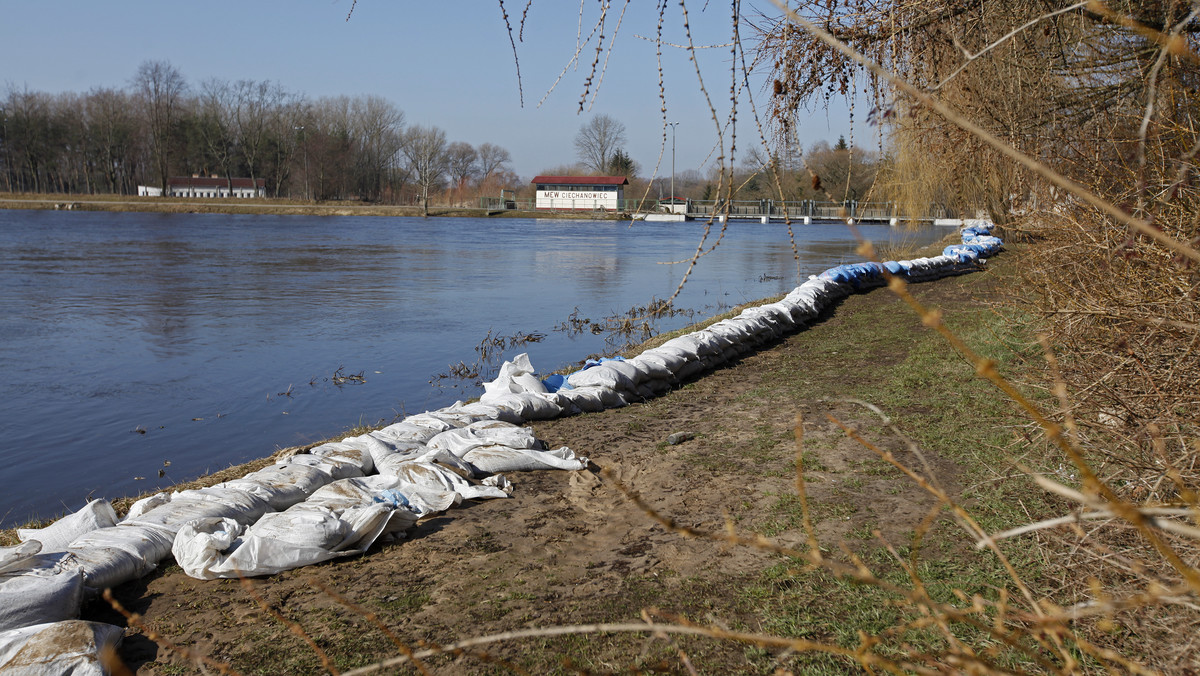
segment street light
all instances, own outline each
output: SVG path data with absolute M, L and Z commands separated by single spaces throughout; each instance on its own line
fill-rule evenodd
M 309 176 L 307 158 L 307 138 L 304 132 L 305 127 L 302 125 L 294 127 L 294 129 L 300 132 L 303 140 L 302 140 L 304 159 L 305 189 L 305 197 L 306 201 L 310 199 L 309 194 Z
M 675 129 L 679 122 L 666 123 L 671 127 L 672 135 L 672 162 L 671 185 L 671 190 L 672 206 L 671 213 L 675 213 L 676 200 L 674 187 L 675 167 Z

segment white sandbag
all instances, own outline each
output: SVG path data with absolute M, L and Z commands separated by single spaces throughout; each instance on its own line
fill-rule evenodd
M 495 419 L 489 419 L 475 422 L 469 425 L 468 428 L 474 430 L 503 429 L 509 429 L 520 426 L 513 422 Z
M 627 361 L 642 373 L 642 381 L 651 380 L 669 380 L 674 377 L 674 365 L 681 365 L 685 360 L 667 352 L 655 349 L 650 349 Z
M 423 443 L 436 434 L 450 427 L 442 421 L 438 421 L 443 426 L 439 429 L 434 429 L 429 426 L 412 423 L 405 421 L 391 425 L 370 433 L 383 439 L 392 439 L 398 441 L 407 441 Z
M 643 372 L 635 365 L 626 360 L 612 360 L 603 362 L 602 366 L 612 369 L 623 375 L 627 380 L 633 384 L 633 389 L 636 389 L 636 385 L 640 383 L 643 377 Z
M 465 479 L 470 480 L 478 477 L 480 473 L 475 467 L 468 462 L 443 449 L 428 449 L 414 460 L 421 462 L 435 463 Z
M 431 411 L 406 417 L 402 424 L 414 425 L 427 428 L 432 430 L 436 433 L 448 430 L 459 425 L 438 416 Z
M 433 430 L 428 430 L 428 435 L 420 441 L 394 438 L 386 436 L 379 430 L 363 436 L 369 440 L 369 449 L 372 454 L 373 461 L 391 454 L 408 452 L 423 446 L 424 442 L 436 434 Z
M 290 463 L 281 463 L 252 472 L 244 477 L 219 484 L 214 487 L 223 487 L 250 493 L 266 501 L 273 509 L 281 511 L 303 500 L 318 488 L 335 480 L 329 472 L 317 467 Z
M 428 411 L 419 415 L 426 420 L 442 422 L 450 428 L 455 428 L 467 425 L 480 419 L 478 416 L 468 413 L 446 409 L 441 409 L 434 411 Z
M 626 374 L 624 369 L 619 369 L 614 365 L 620 362 L 606 362 L 571 374 L 567 377 L 567 381 L 573 388 L 588 387 L 602 387 L 622 391 L 631 392 L 636 389 L 636 383 Z M 635 372 L 637 369 L 629 369 Z
M 284 512 L 279 512 L 268 515 L 246 529 L 243 541 L 255 536 L 293 545 L 299 548 L 311 547 L 331 552 L 335 552 L 354 535 L 353 523 L 340 519 L 340 513 L 314 505 L 302 503 Z M 242 567 L 243 571 L 258 570 Z M 381 504 L 379 510 L 385 509 Z
M 511 393 L 547 393 L 546 387 L 534 374 L 534 370 L 527 353 L 522 353 L 510 361 L 506 361 L 501 365 L 497 377 L 493 380 L 483 384 L 486 395 L 497 395 Z
M 676 345 L 665 344 L 642 353 L 656 355 L 664 360 L 668 368 L 675 374 L 681 366 L 688 361 L 697 361 L 699 358 L 694 349 L 689 351 Z
M 414 446 L 417 442 L 403 441 L 391 439 L 373 432 L 358 436 L 344 439 L 341 443 L 350 445 L 366 452 L 370 457 L 370 470 L 364 470 L 364 475 L 368 475 L 374 472 L 374 462 L 378 459 L 394 453 L 401 448 Z
M 418 446 L 418 447 L 406 452 L 398 452 L 380 459 L 376 464 L 376 468 L 377 475 L 386 476 L 395 476 L 397 472 L 397 468 L 404 463 L 418 460 L 424 455 L 428 453 L 428 448 L 423 445 Z
M 517 426 L 512 424 L 489 421 L 490 424 L 483 426 L 470 426 L 441 433 L 428 442 L 427 447 L 433 450 L 445 450 L 460 458 L 471 449 L 487 446 L 498 446 L 529 449 L 543 448 L 543 446 L 536 438 L 530 428 Z
M 356 506 L 362 506 L 377 503 L 389 504 L 401 513 L 392 516 L 408 519 L 408 527 L 420 517 L 428 515 L 421 505 L 414 506 L 404 494 L 402 488 L 409 484 L 397 477 L 376 475 L 370 477 L 354 478 L 337 481 L 319 489 L 304 504 L 308 506 L 317 505 L 337 513 Z
M 726 347 L 733 344 L 728 339 L 722 340 L 714 333 L 705 329 L 703 329 L 686 335 L 696 344 L 696 351 L 700 359 L 711 356 L 720 352 Z
M 457 402 L 453 405 L 448 410 L 473 416 L 480 420 L 487 419 L 495 420 L 517 424 L 523 421 L 513 415 L 509 410 L 478 401 L 467 404 L 461 402 Z
M 682 381 L 704 372 L 709 368 L 704 361 L 697 360 L 687 362 L 677 371 L 676 376 L 678 380 Z
M 308 454 L 299 454 L 288 458 L 284 462 L 288 464 L 304 465 L 317 468 L 331 475 L 334 480 L 362 476 L 363 472 L 359 465 L 352 461 L 345 458 L 333 456 L 329 457 L 319 457 Z
M 463 499 L 460 495 L 452 491 L 430 488 L 411 483 L 397 477 L 399 483 L 398 490 L 407 498 L 410 508 L 422 516 L 431 515 L 443 512 L 453 506 L 460 504 Z M 493 485 L 486 482 L 494 477 L 489 477 L 481 482 L 485 485 Z M 506 486 L 494 486 L 502 489 Z
M 29 566 L 31 561 L 41 553 L 43 546 L 40 541 L 32 540 L 14 546 L 0 547 L 0 574 L 11 571 L 19 571 Z
M 647 384 L 643 383 L 638 385 L 638 387 L 635 396 L 643 401 L 655 398 L 659 394 Z M 654 382 L 664 382 L 662 381 L 651 381 Z
M 491 486 L 471 484 L 469 481 L 450 469 L 432 462 L 410 461 L 393 468 L 394 476 L 428 490 L 443 492 L 452 492 L 464 499 L 503 498 L 510 497 L 504 491 Z
M 70 556 L 59 552 L 24 558 L 24 567 L 17 569 L 10 566 L 5 574 L 0 574 L 0 632 L 47 622 L 55 622 L 78 617 L 84 590 L 83 572 L 73 564 L 64 564 L 63 559 Z
M 123 523 L 113 527 L 93 531 L 73 541 L 67 550 L 83 572 L 84 583 L 87 587 L 98 590 L 115 586 L 141 577 L 155 568 L 158 562 L 170 554 L 172 541 L 176 529 L 168 530 L 154 526 Z
M 738 341 L 738 332 L 735 326 L 729 323 L 723 324 L 718 323 L 698 332 L 698 340 L 701 340 L 700 353 L 701 357 L 709 355 L 722 353 L 730 347 L 735 346 Z
M 583 387 L 559 391 L 559 398 L 582 412 L 602 412 L 606 407 L 600 395 L 601 390 L 615 394 L 611 388 Z
M 509 471 L 528 471 L 556 469 L 561 470 L 576 470 L 585 469 L 588 465 L 588 459 L 577 455 L 566 446 L 553 450 L 540 450 L 494 447 L 479 448 L 469 451 L 464 458 L 483 471 L 494 473 Z
M 485 403 L 509 409 L 522 421 L 552 419 L 561 416 L 564 408 L 557 402 L 557 394 L 517 393 L 510 393 L 486 398 Z
M 116 525 L 118 519 L 108 500 L 93 500 L 83 508 L 72 514 L 62 517 L 49 526 L 42 528 L 18 529 L 17 534 L 20 541 L 36 540 L 41 543 L 43 552 L 63 552 L 71 541 L 89 531 Z
M 795 327 L 796 323 L 791 307 L 781 302 L 777 302 L 759 306 L 758 309 L 766 313 L 771 317 L 779 324 L 781 331 L 786 332 L 791 330 Z
M 727 319 L 715 323 L 711 325 L 706 329 L 714 334 L 721 342 L 721 348 L 723 350 L 734 344 L 751 341 L 755 334 L 742 322 L 736 319 Z
M 639 386 L 639 392 L 643 389 L 650 391 L 654 397 L 661 396 L 673 390 L 675 378 L 673 377 L 669 379 L 655 379 L 647 380 Z
M 685 334 L 671 339 L 662 345 L 654 349 L 671 351 L 688 360 L 698 360 L 700 355 L 698 351 L 699 345 L 698 341 L 690 334 Z
M 160 492 L 135 501 L 126 512 L 125 519 L 133 519 L 153 509 L 170 502 L 171 498 L 171 494 L 166 492 Z
M 623 394 L 612 388 L 600 386 L 584 386 L 570 390 L 564 391 L 564 396 L 578 396 L 585 393 L 590 393 L 599 399 L 604 408 L 620 408 L 625 406 L 629 403 Z
M 390 528 L 401 530 L 416 521 L 415 515 L 406 507 L 397 507 L 389 503 L 372 503 L 334 511 L 320 506 L 301 503 L 286 511 L 268 514 L 243 531 L 240 525 L 228 519 L 203 519 L 188 523 L 176 538 L 173 551 L 177 561 L 188 575 L 200 579 L 207 579 L 267 575 L 363 552 Z
M 222 553 L 230 548 L 246 528 L 229 518 L 197 519 L 184 525 L 176 536 L 172 551 L 174 559 L 186 574 L 194 578 L 207 580 L 220 578 L 220 572 L 212 570 L 213 566 L 220 563 Z
M 100 656 L 103 648 L 114 648 L 122 640 L 124 628 L 102 623 L 68 620 L 68 621 L 44 623 L 0 633 L 0 674 L 7 676 L 103 676 L 106 672 L 101 665 Z
M 272 509 L 267 501 L 251 492 L 223 485 L 208 488 L 171 493 L 169 501 L 141 514 L 123 519 L 122 524 L 154 526 L 168 531 L 173 535 L 186 522 L 197 518 L 214 517 L 229 517 L 243 523 L 253 522 Z
M 309 455 L 328 460 L 335 459 L 353 464 L 362 475 L 370 474 L 373 470 L 373 457 L 368 441 L 359 441 L 355 439 L 347 439 L 342 442 L 327 443 L 309 450 Z M 365 438 L 370 440 L 370 436 Z

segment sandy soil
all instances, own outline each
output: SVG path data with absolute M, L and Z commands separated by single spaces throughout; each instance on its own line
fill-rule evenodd
M 590 471 L 517 474 L 512 498 L 468 504 L 420 524 L 404 541 L 375 548 L 368 555 L 252 581 L 254 591 L 278 614 L 300 625 L 341 671 L 398 655 L 398 650 L 364 613 L 369 611 L 406 645 L 438 644 L 510 630 L 595 622 L 637 622 L 644 607 L 655 607 L 698 621 L 757 631 L 766 629 L 753 588 L 782 557 L 751 549 L 686 538 L 667 531 L 634 506 L 601 472 L 606 470 L 636 490 L 658 510 L 697 530 L 721 531 L 728 521 L 744 532 L 761 532 L 786 545 L 805 541 L 794 496 L 797 413 L 802 416 L 808 491 L 824 541 L 835 542 L 863 528 L 879 528 L 887 537 L 903 540 L 934 503 L 922 490 L 846 435 L 825 416 L 831 414 L 879 444 L 913 461 L 902 440 L 862 405 L 814 395 L 839 391 L 839 383 L 871 377 L 871 366 L 904 358 L 908 348 L 902 340 L 871 346 L 840 358 L 816 360 L 807 356 L 856 312 L 881 312 L 914 333 L 922 330 L 917 319 L 884 289 L 848 299 L 819 323 L 726 366 L 659 399 L 621 409 L 534 424 L 537 435 L 553 447 L 567 445 L 592 459 Z M 173 564 L 117 591 L 117 597 L 161 637 L 154 639 L 131 627 L 120 655 L 137 674 L 204 673 L 203 669 L 167 648 L 168 641 L 225 663 L 242 673 L 323 673 L 317 654 L 260 605 L 237 579 L 205 583 L 187 577 Z M 737 644 L 698 639 L 674 644 L 637 635 L 589 635 L 507 641 L 487 647 L 490 660 L 511 660 L 532 673 L 579 669 L 594 673 L 637 668 L 687 673 L 678 646 L 701 673 L 770 672 L 776 663 Z M 469 656 L 442 656 L 424 663 L 431 673 L 498 673 L 504 666 Z M 950 279 L 916 287 L 920 296 L 944 307 L 971 301 L 960 279 Z M 954 490 L 958 468 L 926 448 L 926 458 L 943 484 Z M 125 623 L 99 602 L 86 608 L 88 618 Z M 695 437 L 677 445 L 667 444 L 668 435 L 683 431 Z M 348 610 L 333 593 L 357 604 L 362 610 Z

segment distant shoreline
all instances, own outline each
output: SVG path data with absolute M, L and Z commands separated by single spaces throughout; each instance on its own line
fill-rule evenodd
M 328 216 L 422 217 L 422 209 L 417 206 L 384 205 L 349 201 L 322 202 L 277 198 L 234 199 L 212 199 L 145 197 L 120 195 L 79 195 L 0 192 L 0 209 L 95 211 L 122 212 L 258 214 Z M 557 218 L 623 220 L 621 214 L 603 218 L 592 213 L 552 213 L 522 210 L 508 210 L 500 211 L 466 207 L 430 207 L 428 217 Z

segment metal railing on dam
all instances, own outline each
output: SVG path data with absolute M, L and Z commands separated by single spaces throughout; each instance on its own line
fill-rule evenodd
M 635 200 L 618 200 L 615 208 L 608 203 L 592 199 L 565 200 L 558 199 L 554 208 L 539 208 L 533 198 L 505 198 L 483 197 L 480 206 L 492 212 L 517 210 L 562 213 L 630 214 L 640 217 L 651 214 L 668 214 L 692 220 L 722 219 L 772 221 L 794 220 L 799 221 L 852 219 L 856 222 L 874 222 L 891 223 L 899 220 L 927 222 L 963 217 L 956 210 L 943 205 L 930 205 L 915 216 L 893 202 L 862 202 L 858 201 L 832 202 L 809 200 L 792 201 L 760 200 Z

